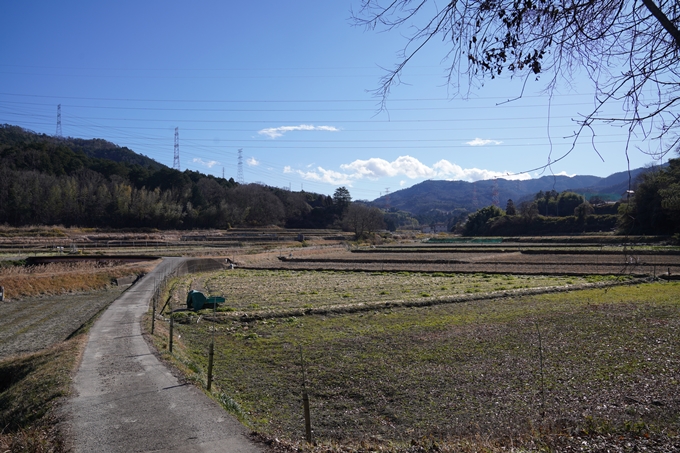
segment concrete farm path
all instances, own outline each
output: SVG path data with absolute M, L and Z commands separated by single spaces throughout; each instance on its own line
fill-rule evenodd
M 73 452 L 210 452 L 258 453 L 263 450 L 247 438 L 245 428 L 201 391 L 192 385 L 180 382 L 152 353 L 141 332 L 141 318 L 147 311 L 154 286 L 154 280 L 183 264 L 183 258 L 166 258 L 150 273 L 123 294 L 104 312 L 91 329 L 80 367 L 74 379 L 74 394 L 66 405 L 66 424 Z

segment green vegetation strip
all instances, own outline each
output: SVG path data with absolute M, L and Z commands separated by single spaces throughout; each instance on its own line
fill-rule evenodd
M 246 312 L 224 311 L 220 309 L 219 313 L 214 313 L 209 309 L 203 310 L 202 315 L 208 320 L 218 322 L 226 322 L 237 319 L 241 321 L 249 321 L 296 316 L 341 314 L 394 308 L 399 307 L 422 307 L 445 304 L 459 303 L 502 298 L 507 297 L 524 297 L 534 295 L 571 291 L 590 288 L 604 288 L 621 285 L 627 285 L 649 281 L 649 278 L 637 279 L 630 279 L 626 277 L 611 281 L 604 281 L 581 284 L 577 286 L 568 285 L 564 286 L 542 287 L 494 291 L 489 293 L 475 293 L 456 296 L 445 296 L 433 297 L 428 293 L 419 293 L 420 299 L 380 301 L 338 304 L 318 307 L 297 308 L 266 310 L 258 310 Z M 189 322 L 200 315 L 190 312 L 179 312 L 173 316 L 181 322 Z
M 325 441 L 355 441 L 368 438 L 382 442 L 399 442 L 424 436 L 435 438 L 489 436 L 496 438 L 524 436 L 538 429 L 559 432 L 637 433 L 658 432 L 678 433 L 680 425 L 677 415 L 680 403 L 680 285 L 676 283 L 653 283 L 542 295 L 495 299 L 427 307 L 403 307 L 338 315 L 293 317 L 213 325 L 204 321 L 175 326 L 189 361 L 194 369 L 206 369 L 208 344 L 215 334 L 215 385 L 248 425 L 270 436 L 293 440 L 303 438 L 301 352 L 304 360 L 311 403 L 312 422 L 316 438 Z M 260 281 L 274 296 L 279 288 L 265 280 Z
M 235 269 L 207 274 L 201 274 L 184 277 L 177 285 L 177 299 L 183 302 L 189 289 L 202 289 L 207 295 L 225 297 L 226 303 L 219 308 L 218 312 L 244 312 L 301 309 L 306 310 L 343 305 L 419 302 L 426 300 L 454 300 L 464 295 L 534 288 L 573 287 L 589 283 L 626 281 L 629 277 L 605 276 L 558 276 L 490 274 L 485 273 L 467 274 L 436 272 L 432 273 L 410 272 L 303 271 L 289 270 L 261 270 Z

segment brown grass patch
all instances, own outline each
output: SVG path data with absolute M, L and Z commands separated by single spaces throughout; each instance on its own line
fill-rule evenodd
M 0 423 L 2 427 L 0 434 L 0 450 L 4 452 L 62 452 L 64 448 L 58 428 L 57 407 L 70 391 L 70 378 L 84 344 L 85 337 L 81 336 L 36 353 L 11 358 L 0 362 Z
M 113 279 L 126 276 L 146 273 L 156 265 L 156 261 L 141 265 L 137 263 L 104 266 L 93 263 L 55 263 L 42 266 L 19 266 L 0 268 L 0 284 L 4 287 L 6 299 L 17 299 L 39 295 L 54 295 L 69 292 L 76 292 L 98 290 L 111 285 Z

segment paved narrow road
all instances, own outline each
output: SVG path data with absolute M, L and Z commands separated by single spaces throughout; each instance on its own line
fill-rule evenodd
M 140 320 L 147 309 L 154 285 L 154 279 L 174 269 L 182 262 L 183 258 L 168 258 L 116 300 L 92 327 L 80 367 L 74 379 L 74 394 L 66 406 L 66 417 L 75 452 L 230 452 L 259 453 L 262 449 L 247 438 L 245 428 L 193 385 L 181 383 L 153 354 L 142 336 Z

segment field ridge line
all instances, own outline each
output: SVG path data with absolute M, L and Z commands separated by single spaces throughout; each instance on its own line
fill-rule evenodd
M 434 298 L 424 298 L 420 300 L 400 300 L 369 302 L 363 302 L 351 304 L 336 304 L 313 308 L 295 308 L 279 310 L 268 310 L 247 312 L 237 311 L 224 313 L 201 315 L 204 320 L 209 321 L 220 322 L 237 320 L 242 321 L 247 321 L 316 315 L 353 313 L 381 309 L 387 309 L 403 307 L 420 307 L 477 301 L 516 296 L 528 296 L 590 289 L 605 288 L 617 286 L 631 285 L 649 282 L 653 279 L 646 277 L 616 281 L 584 283 L 577 285 L 548 286 L 532 288 L 522 288 L 481 293 L 465 294 L 454 296 L 441 296 Z

